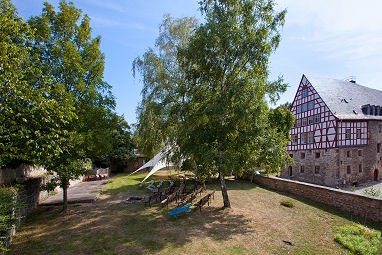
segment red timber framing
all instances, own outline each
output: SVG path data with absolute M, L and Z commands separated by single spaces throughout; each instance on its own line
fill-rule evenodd
M 303 150 L 320 149 L 335 148 L 339 146 L 367 145 L 367 121 L 346 121 L 338 120 L 333 114 L 310 83 L 305 76 L 303 76 L 291 107 L 291 111 L 295 117 L 295 126 L 290 130 L 291 140 L 288 144 L 287 149 L 289 151 Z
M 338 123 L 338 137 L 337 142 L 339 147 L 348 146 L 367 145 L 368 143 L 368 122 L 366 121 L 347 121 L 339 120 Z

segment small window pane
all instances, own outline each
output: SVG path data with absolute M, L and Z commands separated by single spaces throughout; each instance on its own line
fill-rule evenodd
M 351 129 L 346 129 L 345 135 L 345 139 L 351 139 Z

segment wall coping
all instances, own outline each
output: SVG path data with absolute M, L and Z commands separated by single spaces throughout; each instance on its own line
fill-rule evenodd
M 356 197 L 368 198 L 369 199 L 373 200 L 382 201 L 382 198 L 365 195 L 343 190 L 325 186 L 303 182 L 298 181 L 294 180 L 284 179 L 279 177 L 269 176 L 255 175 L 255 178 L 259 177 L 262 178 L 277 179 L 275 180 L 293 183 L 301 185 L 309 186 L 314 188 L 323 189 L 335 192 L 346 194 Z

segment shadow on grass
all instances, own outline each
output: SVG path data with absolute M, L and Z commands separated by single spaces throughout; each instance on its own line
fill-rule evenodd
M 40 208 L 29 217 L 21 232 L 22 236 L 16 236 L 10 254 L 23 254 L 24 250 L 29 250 L 28 254 L 148 254 L 161 251 L 173 247 L 180 247 L 196 238 L 203 240 L 207 238 L 218 241 L 228 240 L 237 235 L 243 235 L 254 232 L 249 223 L 242 215 L 233 215 L 228 212 L 215 207 L 205 207 L 202 211 L 196 210 L 189 215 L 182 215 L 177 219 L 170 218 L 165 209 L 158 212 L 158 207 L 146 207 L 139 205 L 116 204 L 111 206 L 101 204 L 90 210 L 86 209 L 86 205 L 77 206 L 71 205 L 67 214 L 61 214 L 58 207 L 48 207 Z
M 70 205 L 67 214 L 60 213 L 61 207 L 49 207 L 39 208 L 29 217 L 19 233 L 15 238 L 9 254 L 25 254 L 26 250 L 30 255 L 39 254 L 149 254 L 158 252 L 171 255 L 173 250 L 179 251 L 189 243 L 201 248 L 195 250 L 202 251 L 207 243 L 212 241 L 218 245 L 222 242 L 233 239 L 237 236 L 250 236 L 257 235 L 254 224 L 250 222 L 251 220 L 239 210 L 222 210 L 217 207 L 203 207 L 202 211 L 195 210 L 189 215 L 180 215 L 178 219 L 173 219 L 169 217 L 167 209 L 160 209 L 157 203 L 152 207 L 146 207 L 140 204 L 126 204 L 120 203 L 115 195 L 124 196 L 146 192 L 145 188 L 139 189 L 138 186 L 144 174 L 133 176 L 119 175 L 106 185 L 105 192 L 108 196 L 93 204 Z M 372 227 L 376 225 L 345 213 L 331 207 L 323 205 L 285 193 L 264 189 L 248 181 L 227 181 L 228 190 L 248 190 L 255 189 L 260 192 L 275 193 L 292 198 L 301 202 L 333 214 L 354 221 L 358 221 L 365 225 Z M 216 189 L 215 197 L 220 193 L 220 183 L 211 181 L 207 184 L 209 189 Z M 239 193 L 241 197 L 245 193 Z

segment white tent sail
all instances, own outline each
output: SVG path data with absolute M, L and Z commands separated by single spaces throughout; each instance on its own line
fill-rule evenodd
M 167 162 L 167 158 L 166 157 L 168 154 L 170 150 L 169 148 L 166 148 L 160 152 L 156 155 L 149 161 L 132 173 L 129 175 L 131 175 L 142 170 L 146 168 L 152 167 L 151 171 L 150 171 L 142 181 L 142 183 L 152 175 L 159 170 L 169 166 L 174 166 L 174 164 L 170 162 Z

